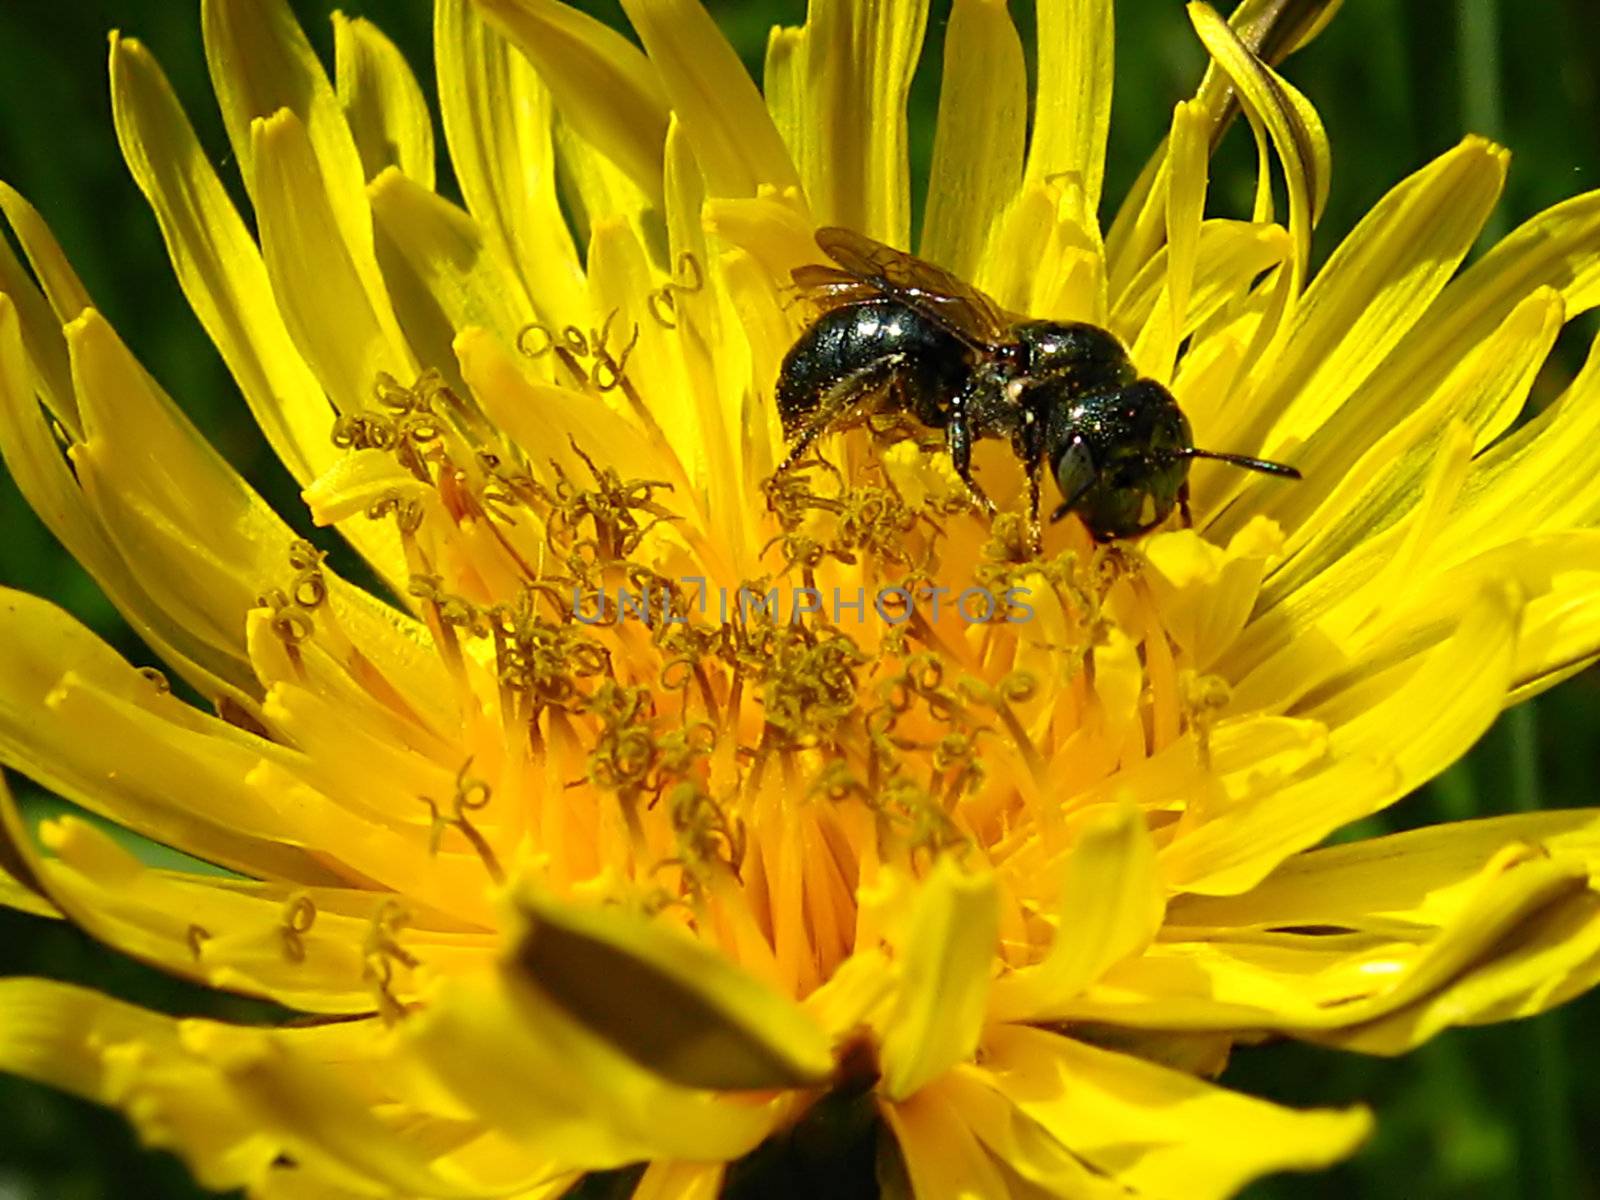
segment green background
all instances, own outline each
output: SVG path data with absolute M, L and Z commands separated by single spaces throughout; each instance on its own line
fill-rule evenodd
M 308 533 L 289 481 L 251 425 L 235 389 L 175 287 L 154 222 L 123 167 L 115 144 L 105 80 L 106 32 L 115 27 L 143 39 L 161 59 L 213 159 L 239 195 L 236 174 L 206 78 L 196 5 L 179 0 L 8 0 L 0 6 L 0 174 L 43 210 L 98 303 L 146 364 L 246 476 Z M 1328 33 L 1290 62 L 1286 72 L 1322 111 L 1334 146 L 1334 189 L 1316 245 L 1324 255 L 1384 189 L 1471 130 L 1495 136 L 1515 152 L 1495 229 L 1504 230 L 1563 197 L 1600 186 L 1600 5 L 1593 0 L 1531 0 L 1502 8 L 1493 0 L 1350 0 Z M 1223 1082 L 1294 1105 L 1366 1102 L 1378 1111 L 1378 1133 L 1353 1161 L 1319 1177 L 1279 1177 L 1251 1188 L 1250 1197 L 1584 1197 L 1600 1195 L 1600 1170 L 1584 1145 L 1600 1111 L 1600 995 L 1534 1021 L 1448 1033 L 1403 1060 L 1374 1060 L 1287 1044 L 1238 1051 Z M 1504 718 L 1465 763 L 1356 834 L 1520 809 L 1595 804 L 1600 678 L 1590 671 Z M 0 1077 L 0 1200 L 198 1195 L 174 1159 L 143 1151 L 119 1117 L 18 1080 Z M 1107 196 L 1119 198 L 1166 127 L 1173 103 L 1191 93 L 1204 62 L 1178 0 L 1122 0 Z M 86 982 L 168 1012 L 253 1018 L 267 1009 L 180 985 L 105 951 L 68 926 L 0 911 L 0 974 L 38 974 Z M 0 472 L 0 581 L 59 601 L 138 663 L 152 662 L 77 566 L 61 552 Z M 432 92 L 427 0 L 345 0 L 344 12 L 371 17 L 399 42 Z M 724 1 L 710 5 L 757 77 L 768 25 L 802 20 L 803 0 Z M 912 96 L 914 167 L 926 178 L 948 3 L 935 0 L 927 51 Z M 1215 166 L 1213 205 L 1247 212 L 1254 167 L 1247 137 L 1236 129 Z M 1586 317 L 1568 328 L 1535 390 L 1534 405 L 1547 404 L 1571 377 L 1597 327 Z M 331 64 L 330 0 L 294 0 L 309 34 Z M 1012 0 L 1012 9 L 1028 38 L 1033 4 Z M 591 10 L 622 25 L 616 3 L 594 0 Z M 54 803 L 13 779 L 36 810 Z

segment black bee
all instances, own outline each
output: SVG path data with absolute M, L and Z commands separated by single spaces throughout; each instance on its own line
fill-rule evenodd
M 1034 541 L 1038 542 L 1039 468 L 1045 461 L 1064 498 L 1051 515 L 1052 522 L 1075 512 L 1098 542 L 1134 536 L 1165 522 L 1176 506 L 1189 525 L 1187 475 L 1192 458 L 1209 458 L 1296 480 L 1300 472 L 1282 463 L 1195 449 L 1189 424 L 1170 392 L 1155 381 L 1139 377 L 1124 348 L 1110 332 L 1089 324 L 1026 319 L 1003 311 L 991 298 L 941 268 L 844 228 L 824 227 L 815 235 L 819 246 L 837 265 L 807 264 L 792 272 L 796 289 L 823 310 L 784 356 L 775 395 L 790 448 L 778 471 L 790 469 L 820 434 L 876 414 L 907 414 L 925 427 L 942 430 L 955 469 L 987 513 L 995 510 L 970 473 L 972 443 L 983 437 L 1008 437 L 1029 478 Z

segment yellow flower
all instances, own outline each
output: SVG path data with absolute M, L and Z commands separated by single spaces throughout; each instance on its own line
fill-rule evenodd
M 1464 752 L 1501 709 L 1600 655 L 1600 359 L 1548 411 L 1508 433 L 1563 322 L 1600 300 L 1600 193 L 1545 211 L 1457 275 L 1503 183 L 1505 152 L 1471 137 L 1388 193 L 1313 278 L 1310 235 L 1329 188 L 1329 150 L 1315 110 L 1269 65 L 1312 36 L 1335 5 L 1245 2 L 1230 25 L 1201 3 L 1190 14 L 1214 65 L 1104 237 L 1098 225 L 1111 76 L 1110 0 L 1042 3 L 1032 140 L 1021 44 L 999 0 L 956 0 L 921 253 L 1020 313 L 1104 325 L 1179 399 L 1203 447 L 1293 462 L 1300 484 L 1196 462 L 1193 525 L 1101 547 L 1067 520 L 1032 554 L 1015 457 L 985 444 L 977 473 L 1004 511 L 991 522 L 963 492 L 944 453 L 857 429 L 822 440 L 822 459 L 773 476 L 784 450 L 772 385 L 811 312 L 790 284 L 823 224 L 909 244 L 905 97 L 926 14 L 916 0 L 814 0 L 808 25 L 772 35 L 764 100 L 696 0 L 624 0 L 644 49 L 554 0 L 437 0 L 436 47 L 444 129 L 466 210 L 435 195 L 431 119 L 403 59 L 370 24 L 337 18 L 337 83 L 330 83 L 282 0 L 205 0 L 206 52 L 260 243 L 235 211 L 149 53 L 112 38 L 116 130 L 190 302 L 320 525 L 336 527 L 392 591 L 395 607 L 335 575 L 206 445 L 98 313 L 37 213 L 8 188 L 0 201 L 32 270 L 0 252 L 0 450 L 29 502 L 211 715 L 35 597 L 0 596 L 0 759 L 92 812 L 203 862 L 158 871 L 84 818 L 26 826 L 8 797 L 0 900 L 72 920 L 124 954 L 318 1018 L 266 1029 L 169 1018 L 48 980 L 0 979 L 0 1067 L 116 1106 L 207 1185 L 268 1197 L 553 1197 L 586 1172 L 644 1163 L 636 1197 L 711 1197 L 735 1162 L 833 1096 L 873 1106 L 915 1195 L 1225 1197 L 1262 1172 L 1334 1162 L 1368 1131 L 1365 1112 L 1291 1112 L 1209 1084 L 1235 1043 L 1277 1034 L 1392 1055 L 1449 1026 L 1540 1012 L 1600 976 L 1600 813 L 1534 813 L 1312 850 L 1327 834 L 1398 799 Z M 1258 138 L 1261 182 L 1249 220 L 1204 218 L 1208 150 L 1238 102 Z

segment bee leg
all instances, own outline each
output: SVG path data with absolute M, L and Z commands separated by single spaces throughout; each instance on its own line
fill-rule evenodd
M 823 392 L 814 411 L 804 424 L 775 470 L 774 475 L 784 474 L 801 458 L 819 436 L 838 426 L 842 418 L 893 383 L 906 358 L 904 354 L 891 354 L 836 381 Z
M 965 409 L 965 395 L 957 397 L 952 406 L 953 410 L 946 428 L 946 446 L 957 474 L 988 517 L 993 518 L 997 509 L 971 475 L 971 429 Z
M 1189 485 L 1186 479 L 1178 490 L 1177 497 L 1182 527 L 1188 529 L 1193 527 L 1193 519 L 1189 501 Z
M 1040 487 L 1037 469 L 1031 469 L 1028 473 L 1030 499 L 1028 531 L 1031 551 L 1036 558 L 1042 551 L 1042 529 L 1039 517 L 1040 501 Z

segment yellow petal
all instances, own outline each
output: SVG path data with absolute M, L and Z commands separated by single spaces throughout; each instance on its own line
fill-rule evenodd
M 514 348 L 530 314 L 519 302 L 519 288 L 502 259 L 488 248 L 478 226 L 467 214 L 399 172 L 390 170 L 380 175 L 370 187 L 373 210 L 381 235 L 408 266 L 414 279 L 442 317 L 446 339 L 440 351 L 449 357 L 455 332 L 469 326 L 479 327 L 496 336 L 507 348 Z M 430 362 L 440 361 L 439 356 L 427 355 Z
M 1247 292 L 1251 282 L 1287 259 L 1292 246 L 1286 230 L 1277 225 L 1215 219 L 1201 223 L 1182 334 L 1186 338 Z M 1164 246 L 1124 291 L 1106 325 L 1126 342 L 1133 343 L 1150 324 L 1156 306 L 1166 294 L 1169 254 Z M 1183 400 L 1186 412 L 1201 430 L 1210 426 L 1213 405 L 1228 401 L 1203 394 Z M 1187 367 L 1210 349 L 1201 337 L 1184 357 Z
M 668 100 L 693 149 L 710 195 L 733 197 L 754 196 L 762 184 L 780 189 L 798 186 L 798 176 L 757 89 L 722 33 L 698 0 L 623 0 L 623 6 L 659 75 Z
M 1553 287 L 1562 295 L 1569 318 L 1600 304 L 1600 192 L 1588 192 L 1548 208 L 1526 221 L 1450 282 L 1395 354 L 1385 370 L 1406 381 L 1411 394 L 1427 391 L 1456 365 L 1456 347 L 1476 345 L 1500 325 L 1515 306 L 1540 287 Z
M 63 914 L 48 897 L 29 862 L 27 834 L 18 817 L 18 811 L 3 774 L 0 772 L 0 905 L 41 916 L 59 918 Z
M 0 238 L 0 293 L 6 297 L 12 320 L 18 325 L 23 351 L 19 359 L 26 369 L 18 378 L 25 383 L 30 394 L 35 391 L 52 416 L 74 437 L 82 434 L 71 389 L 65 343 L 60 324 L 47 299 L 17 259 L 8 239 Z
M 92 1102 L 122 1106 L 148 1145 L 178 1152 L 201 1185 L 220 1191 L 244 1186 L 258 1176 L 281 1151 L 277 1143 L 257 1129 L 206 1065 L 194 1062 L 177 1043 L 176 1022 L 81 988 L 44 980 L 13 978 L 0 980 L 0 1069 L 68 1091 Z
M 974 1070 L 1078 1157 L 1140 1195 L 1181 1200 L 1224 1200 L 1252 1179 L 1277 1170 L 1322 1168 L 1349 1155 L 1371 1130 L 1371 1118 L 1362 1110 L 1296 1112 L 1222 1090 L 1187 1075 L 1039 1030 L 1016 1026 L 997 1026 L 984 1041 L 984 1065 Z
M 1095 220 L 1101 197 L 1113 83 L 1113 21 L 1111 0 L 1068 0 L 1040 6 L 1038 13 L 1038 81 L 1032 137 L 1024 176 L 1028 183 L 1047 182 L 1060 175 L 1082 188 L 1083 210 L 1088 220 Z
M 1191 654 L 1196 670 L 1207 671 L 1233 646 L 1256 606 L 1258 593 L 1269 566 L 1282 553 L 1283 535 L 1267 518 L 1257 517 L 1222 549 L 1188 530 L 1156 534 L 1145 542 L 1144 553 L 1154 571 L 1149 581 L 1161 607 L 1163 625 L 1176 642 Z
M 258 211 L 262 204 L 262 182 L 254 124 L 286 109 L 303 132 L 307 160 L 316 166 L 300 178 L 301 194 L 314 190 L 348 256 L 360 262 L 372 254 L 371 220 L 365 196 L 363 164 L 342 108 L 322 66 L 285 0 L 202 0 L 201 15 L 208 66 L 230 142 Z
M 919 1106 L 924 1097 L 938 1097 L 964 1126 L 960 1133 L 976 1135 L 1012 1186 L 1006 1193 L 978 1191 L 970 1195 L 1065 1196 L 1077 1200 L 1126 1200 L 1131 1193 L 1114 1177 L 1097 1172 L 1033 1120 L 1022 1113 L 1005 1095 L 993 1087 L 980 1068 L 961 1066 L 910 1100 L 910 1104 Z M 941 1152 L 929 1147 L 930 1167 L 939 1165 Z
M 1170 383 L 1176 358 L 1189 319 L 1190 299 L 1199 254 L 1207 181 L 1209 124 L 1198 103 L 1186 102 L 1176 108 L 1169 138 L 1170 172 L 1167 193 L 1167 224 L 1166 271 L 1157 310 L 1143 328 L 1131 355 L 1143 374 L 1164 384 Z
M 925 0 L 889 0 L 868 6 L 844 0 L 814 0 L 802 29 L 777 33 L 769 47 L 769 62 L 776 59 L 790 125 L 790 143 L 806 185 L 806 195 L 817 224 L 843 225 L 900 248 L 909 248 L 909 173 L 905 101 L 925 30 L 927 11 Z
M 371 219 L 364 186 L 359 195 L 367 232 L 365 253 L 344 238 L 307 129 L 291 111 L 284 109 L 252 125 L 254 188 L 268 276 L 292 337 L 327 393 L 342 412 L 357 412 L 367 407 L 380 371 L 408 384 L 418 373 L 401 336 L 371 252 Z
M 577 1023 L 647 1069 L 685 1087 L 728 1089 L 771 1089 L 812 1085 L 825 1078 L 833 1062 L 826 1036 L 810 1017 L 703 944 L 627 913 L 561 905 L 530 894 L 523 899 L 528 925 L 507 966 L 509 971 L 536 984 Z
M 1309 847 L 1336 828 L 1376 810 L 1432 776 L 1470 747 L 1498 714 L 1513 663 L 1519 607 L 1496 580 L 1465 602 L 1453 633 L 1434 647 L 1395 655 L 1404 669 L 1391 675 L 1369 675 L 1370 667 L 1328 686 L 1313 703 L 1299 707 L 1299 714 L 1328 724 L 1333 764 L 1301 782 L 1202 822 L 1164 846 L 1160 860 L 1170 884 L 1183 890 L 1225 894 L 1250 888 L 1291 853 Z
M 989 1013 L 991 1020 L 1025 1020 L 1050 1012 L 1094 982 L 1110 965 L 1149 946 L 1160 926 L 1165 904 L 1164 889 L 1157 871 L 1155 852 L 1142 811 L 1124 803 L 1084 826 L 1066 857 L 1054 938 L 1045 960 L 1034 967 L 1025 967 L 997 980 Z
M 1508 158 L 1504 149 L 1473 137 L 1397 186 L 1369 212 L 1324 266 L 1296 309 L 1280 352 L 1257 367 L 1259 380 L 1246 407 L 1259 406 L 1243 432 L 1226 434 L 1241 444 L 1274 446 L 1283 441 L 1314 442 L 1300 467 L 1314 478 L 1338 478 L 1341 466 L 1317 454 L 1323 445 L 1343 447 L 1366 444 L 1385 423 L 1382 414 L 1405 406 L 1396 390 L 1368 387 L 1370 377 L 1435 300 L 1471 246 L 1500 193 Z M 1275 507 L 1304 510 L 1310 499 L 1287 488 L 1271 497 Z M 1315 437 L 1339 413 L 1338 427 Z M 1347 403 L 1359 409 L 1347 418 L 1339 412 Z M 1404 382 L 1408 394 L 1416 394 L 1414 381 Z
M 1163 143 L 1147 162 L 1117 212 L 1107 236 L 1111 296 L 1120 297 L 1134 276 L 1144 269 L 1159 248 L 1164 230 L 1165 193 L 1172 169 L 1169 144 Z M 1271 67 L 1316 37 L 1340 7 L 1341 0 L 1314 0 L 1310 3 L 1285 5 L 1273 0 L 1242 0 L 1232 11 L 1228 23 L 1245 47 Z M 1214 61 L 1209 63 L 1195 98 L 1209 116 L 1209 142 L 1214 148 L 1228 121 L 1237 114 L 1238 102 L 1230 77 Z
M 919 248 L 920 255 L 949 269 L 961 278 L 972 278 L 991 229 L 1013 197 L 1021 180 L 1027 108 L 1027 91 L 1022 47 L 1006 5 L 995 0 L 956 0 L 945 35 L 945 56 L 926 210 Z
M 1355 449 L 1346 445 L 1337 466 L 1319 449 L 1331 444 L 1331 438 L 1308 450 L 1304 481 L 1312 493 L 1300 510 L 1312 512 L 1289 541 L 1289 565 L 1276 571 L 1267 592 L 1269 604 L 1322 571 L 1337 570 L 1357 546 L 1404 516 L 1417 501 L 1425 473 L 1437 456 L 1444 430 L 1455 420 L 1473 429 L 1473 450 L 1480 450 L 1520 412 L 1536 377 L 1560 330 L 1565 307 L 1552 289 L 1541 289 L 1516 308 L 1495 333 L 1472 351 L 1423 405 L 1382 434 L 1366 453 L 1351 465 Z M 1311 465 L 1312 459 L 1329 464 L 1326 470 Z M 1312 510 L 1320 495 L 1325 500 Z
M 935 1085 L 893 1103 L 880 1102 L 880 1111 L 896 1140 L 915 1200 L 966 1200 L 978 1197 L 1002 1197 L 1010 1194 L 1003 1174 L 955 1107 Z
M 33 206 L 9 185 L 0 183 L 0 211 L 4 212 L 56 316 L 57 324 L 66 324 L 93 303 L 44 220 Z
M 918 889 L 900 954 L 903 965 L 898 997 L 882 1038 L 881 1053 L 885 1093 L 892 1100 L 903 1100 L 959 1062 L 970 1057 L 978 1044 L 987 1002 L 998 935 L 998 909 L 995 881 L 990 874 L 969 874 L 945 856 Z
M 1600 417 L 1600 339 L 1596 339 L 1579 374 L 1557 402 L 1479 456 L 1460 499 L 1433 552 L 1436 562 L 1456 562 L 1482 549 L 1534 533 L 1565 530 L 1592 524 L 1600 503 L 1594 484 L 1600 449 L 1595 443 Z
M 585 13 L 554 0 L 473 0 L 475 5 L 534 65 L 562 115 L 584 138 L 619 167 L 652 200 L 659 204 L 662 186 L 664 141 L 668 122 L 668 102 L 656 69 L 628 39 Z
M 415 1139 L 383 1120 L 380 1111 L 330 1069 L 297 1053 L 277 1034 L 196 1021 L 183 1028 L 184 1046 L 198 1059 L 214 1068 L 249 1117 L 281 1146 L 284 1154 L 330 1181 L 368 1190 L 375 1184 L 391 1191 L 457 1200 L 494 1196 L 538 1184 L 546 1172 L 538 1170 L 515 1182 L 501 1181 L 486 1186 L 461 1171 L 445 1156 L 433 1156 L 424 1139 Z
M 268 438 L 299 483 L 310 482 L 335 456 L 328 437 L 334 416 L 318 384 L 292 345 L 276 308 L 259 252 L 213 171 L 158 65 L 141 43 L 113 36 L 111 50 L 113 111 L 124 154 L 136 181 L 153 207 L 185 296 L 213 339 Z
M 557 197 L 550 93 L 526 58 L 478 13 L 471 0 L 439 0 L 434 9 L 434 37 L 442 119 L 453 165 L 465 204 L 498 254 L 511 268 L 536 309 L 533 314 L 554 327 L 588 324 L 587 297 L 582 268 Z M 514 306 L 516 294 L 505 299 Z
M 310 883 L 334 882 L 327 871 L 289 843 L 292 833 L 245 787 L 245 776 L 259 758 L 236 729 L 167 695 L 62 611 L 23 593 L 0 590 L 0 649 L 5 669 L 0 674 L 0 759 L 84 807 L 193 855 L 235 870 Z M 96 729 L 96 737 L 83 737 L 84 728 Z
M 1291 858 L 1249 892 L 1233 896 L 1187 896 L 1174 900 L 1169 916 L 1174 925 L 1339 926 L 1377 913 L 1432 923 L 1441 920 L 1440 897 L 1470 879 L 1503 847 L 1518 842 L 1538 845 L 1555 858 L 1573 857 L 1587 864 L 1600 865 L 1600 809 L 1579 809 L 1514 814 L 1438 825 L 1318 849 Z
M 427 189 L 433 189 L 435 172 L 432 120 L 422 90 L 400 51 L 376 26 L 362 18 L 350 18 L 336 11 L 333 15 L 335 39 L 337 93 L 363 165 L 365 177 L 370 180 L 393 165 Z
M 1488 845 L 1482 835 L 1466 834 L 1461 849 L 1481 852 L 1463 863 L 1436 856 L 1422 863 L 1426 879 L 1437 886 L 1425 895 L 1392 884 L 1372 886 L 1365 862 L 1334 862 L 1315 874 L 1333 893 L 1325 902 L 1268 887 L 1261 896 L 1175 904 L 1179 919 L 1219 920 L 1216 924 L 1172 926 L 1158 952 L 1110 972 L 1102 989 L 1070 1008 L 1069 1019 L 1168 1029 L 1280 1031 L 1388 1054 L 1407 1049 L 1449 1026 L 1535 1014 L 1593 985 L 1600 974 L 1600 900 L 1588 886 L 1594 834 L 1579 832 L 1555 837 L 1589 845 L 1575 854 L 1517 842 Z M 1338 912 L 1332 923 L 1297 924 L 1295 912 Z M 1362 911 L 1364 904 L 1388 898 L 1412 907 Z M 1394 873 L 1394 845 L 1382 847 L 1384 870 Z
M 465 1115 L 475 1114 L 517 1138 L 531 1154 L 548 1155 L 553 1169 L 603 1169 L 641 1160 L 730 1161 L 753 1149 L 772 1130 L 778 1110 L 771 1104 L 678 1087 L 645 1070 L 575 1022 L 536 987 L 503 975 L 497 979 L 460 978 L 442 983 L 426 1008 L 402 1026 L 403 1045 L 413 1061 L 458 1099 Z
M 1191 2 L 1188 7 L 1190 18 L 1210 54 L 1232 81 L 1254 127 L 1269 134 L 1286 176 L 1289 200 L 1289 228 L 1296 245 L 1290 288 L 1298 294 L 1309 266 L 1311 231 L 1325 204 L 1330 178 L 1330 153 L 1326 134 L 1319 117 L 1308 101 L 1246 46 L 1222 18 L 1205 3 Z
M 58 438 L 40 405 L 35 383 L 40 371 L 28 361 L 18 308 L 11 295 L 0 295 L 0 447 L 9 473 L 29 505 L 72 556 L 84 566 L 123 613 L 137 609 L 141 591 L 89 511 L 81 491 L 62 454 Z M 63 395 L 70 401 L 80 438 L 81 432 L 66 354 L 66 343 L 59 326 L 49 326 L 60 340 Z M 129 621 L 164 649 L 164 640 L 148 633 L 149 619 L 143 617 Z

